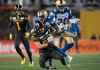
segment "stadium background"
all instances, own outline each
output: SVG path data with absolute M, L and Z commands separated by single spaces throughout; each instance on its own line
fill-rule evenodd
M 80 54 L 76 56 L 75 57 L 75 58 L 80 58 L 79 60 L 77 59 L 76 60 L 75 62 L 77 63 L 82 61 L 84 62 L 83 64 L 83 68 L 80 67 L 82 66 L 76 67 L 78 66 L 73 65 L 72 69 L 81 70 L 91 70 L 89 69 L 95 70 L 96 68 L 100 69 L 100 67 L 98 65 L 100 61 L 99 57 L 100 49 L 100 19 L 99 21 L 100 17 L 100 0 L 66 0 L 67 4 L 65 5 L 68 6 L 72 9 L 73 14 L 78 18 L 80 19 L 81 36 L 81 38 L 78 43 Z M 3 65 L 7 65 L 6 64 L 2 64 L 2 62 L 6 62 L 6 60 L 6 59 L 3 58 L 7 58 L 12 57 L 10 58 L 13 62 L 13 60 L 12 59 L 18 56 L 13 55 L 15 56 L 11 56 L 9 55 L 14 54 L 17 52 L 14 49 L 14 40 L 15 34 L 14 36 L 15 31 L 14 27 L 13 29 L 9 29 L 9 16 L 13 14 L 12 11 L 14 10 L 14 6 L 17 0 L 0 0 L 0 62 L 1 62 L 0 66 L 0 70 L 2 69 L 7 70 Z M 24 11 L 29 15 L 30 21 L 36 12 L 37 11 L 42 8 L 47 8 L 45 9 L 51 10 L 55 7 L 53 3 L 54 3 L 55 0 L 24 0 Z M 36 42 L 31 39 L 30 41 L 30 45 L 32 49 L 33 54 L 36 53 L 38 53 L 38 42 Z M 95 62 L 94 64 L 95 68 L 83 69 L 87 66 L 84 66 L 84 64 L 87 60 L 89 62 L 90 59 L 90 62 Z M 74 48 L 72 48 L 71 51 L 72 52 L 75 54 L 76 54 L 76 49 Z M 23 48 L 24 49 L 22 44 L 21 43 L 21 48 Z M 10 68 L 8 69 L 12 70 L 15 68 Z M 12 37 L 10 40 L 10 35 L 12 35 Z M 92 37 L 95 37 L 95 39 L 92 39 Z M 18 69 L 15 66 L 16 70 Z M 18 70 L 24 69 L 22 68 Z M 89 52 L 89 57 L 88 55 Z M 9 61 L 9 59 L 7 60 L 8 61 Z M 89 65 L 88 62 L 87 64 Z M 35 69 L 38 70 L 40 69 Z M 74 63 L 73 61 L 72 63 Z M 25 70 L 27 70 L 26 68 Z M 62 70 L 64 70 L 63 68 Z M 83 55 L 84 54 L 86 55 Z M 91 54 L 93 55 L 90 55 Z M 93 58 L 94 57 L 96 58 Z M 97 66 L 99 67 L 96 67 Z

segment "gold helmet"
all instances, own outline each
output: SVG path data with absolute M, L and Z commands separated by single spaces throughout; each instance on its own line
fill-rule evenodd
M 39 16 L 43 16 L 46 17 L 48 14 L 47 10 L 41 10 L 37 12 L 38 17 Z

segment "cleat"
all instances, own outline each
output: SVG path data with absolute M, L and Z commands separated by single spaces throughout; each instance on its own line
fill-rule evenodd
M 30 67 L 34 66 L 34 62 L 32 61 L 33 62 L 29 63 L 29 67 Z
M 72 57 L 70 56 L 68 56 L 68 63 L 70 64 L 72 60 Z
M 68 55 L 67 57 L 64 57 L 64 61 L 67 67 L 68 68 L 72 67 L 71 66 L 72 57 Z
M 21 61 L 21 64 L 25 64 L 26 62 L 25 56 Z
M 67 68 L 70 68 L 71 66 L 72 57 L 68 55 L 67 57 L 67 61 L 68 59 L 66 66 L 67 64 Z
M 50 70 L 52 69 L 56 69 L 56 67 L 50 66 L 49 67 Z
M 67 64 L 67 66 L 66 64 L 67 68 L 71 68 L 71 64 Z

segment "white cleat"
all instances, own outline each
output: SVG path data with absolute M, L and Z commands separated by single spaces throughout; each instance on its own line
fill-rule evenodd
M 69 64 L 71 63 L 72 59 L 72 57 L 70 56 L 68 56 L 68 60 Z
M 29 67 L 30 67 L 34 66 L 34 62 L 32 61 L 33 62 L 29 63 Z
M 70 68 L 71 68 L 71 64 L 67 64 L 67 67 Z
M 68 55 L 67 58 L 68 63 L 67 61 L 67 67 L 70 68 L 71 66 L 72 57 Z

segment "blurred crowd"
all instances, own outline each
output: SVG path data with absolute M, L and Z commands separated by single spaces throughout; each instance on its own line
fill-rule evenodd
M 5 38 L 7 38 L 9 34 L 9 30 L 10 31 L 8 27 L 9 23 L 9 16 L 13 14 L 13 12 L 12 12 L 14 9 L 14 5 L 16 4 L 17 0 L 0 0 L 0 17 L 3 17 L 1 18 L 0 19 L 0 39 Z M 55 1 L 56 0 L 24 0 L 23 4 L 24 8 L 24 10 L 30 17 L 31 19 L 34 15 L 34 13 L 35 15 L 37 11 L 44 8 L 49 10 L 53 10 L 55 7 L 55 3 L 54 5 Z M 100 7 L 100 0 L 64 0 L 66 1 L 66 5 L 64 6 L 67 6 L 71 8 L 73 12 L 72 13 L 79 18 L 80 16 L 80 10 L 84 10 L 83 9 L 87 10 L 90 9 L 88 10 L 93 9 L 99 9 Z
M 65 0 L 67 4 L 66 5 L 78 10 L 81 9 L 83 9 L 89 7 L 96 8 L 100 8 L 100 0 Z M 30 9 L 34 8 L 35 9 L 39 9 L 45 7 L 49 7 L 49 8 L 53 6 L 55 1 L 56 0 L 24 0 L 23 4 L 24 2 L 24 7 L 28 8 L 29 10 L 31 6 L 32 8 Z M 16 4 L 17 0 L 0 0 L 0 6 L 5 5 L 12 5 Z M 78 7 L 78 8 L 77 9 L 77 7 Z

